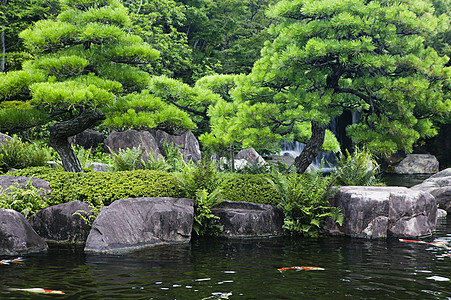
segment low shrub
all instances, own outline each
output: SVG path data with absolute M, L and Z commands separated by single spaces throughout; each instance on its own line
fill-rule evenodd
M 223 200 L 234 201 L 240 201 L 257 203 L 271 205 L 278 205 L 281 199 L 281 198 L 274 187 L 271 183 L 271 179 L 272 175 L 264 174 L 238 174 L 230 178 L 221 183 L 218 188 L 221 190 L 221 196 Z
M 107 172 L 97 172 L 75 173 L 61 171 L 49 168 L 29 168 L 16 171 L 10 174 L 17 176 L 37 177 L 49 182 L 51 190 L 51 194 L 48 200 L 49 205 L 55 205 L 72 201 L 78 200 L 92 204 L 94 206 L 99 207 L 111 204 L 113 201 L 126 198 L 147 197 L 174 197 L 176 198 L 185 197 L 185 192 L 182 190 L 176 177 L 171 174 L 165 172 L 148 170 L 122 171 L 113 173 Z
M 279 206 L 283 209 L 285 217 L 284 222 L 284 228 L 292 234 L 300 234 L 306 236 L 318 236 L 320 228 L 324 225 L 326 218 L 330 217 L 333 221 L 337 222 L 341 225 L 343 218 L 339 208 L 329 206 L 329 199 L 335 192 L 333 188 L 334 180 L 331 176 L 324 177 L 318 172 L 299 174 L 293 171 L 289 175 L 278 173 L 273 173 L 273 185 L 279 194 L 281 198 Z

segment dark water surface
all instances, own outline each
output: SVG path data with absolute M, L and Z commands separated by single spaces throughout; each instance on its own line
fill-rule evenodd
M 197 240 L 188 245 L 163 246 L 125 256 L 84 254 L 81 248 L 51 246 L 50 252 L 25 256 L 25 264 L 0 265 L 0 299 L 217 299 L 222 294 L 229 294 L 228 299 L 451 299 L 451 250 L 425 244 L 400 242 L 396 237 L 383 240 L 369 240 L 340 237 L 327 237 L 316 239 L 292 239 L 288 238 L 259 240 Z M 451 242 L 451 218 L 441 221 L 435 234 L 423 241 L 445 240 Z M 66 295 L 44 295 L 6 290 L 10 288 L 29 288 L 34 287 L 62 290 Z M 299 271 L 291 270 L 280 272 L 278 268 L 291 266 L 321 266 L 325 271 Z

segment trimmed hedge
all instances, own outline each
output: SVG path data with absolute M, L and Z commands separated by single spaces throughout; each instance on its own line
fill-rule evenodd
M 96 206 L 108 205 L 117 200 L 126 198 L 147 197 L 172 197 L 177 198 L 186 197 L 185 193 L 181 188 L 178 180 L 171 174 L 162 171 L 146 170 L 124 171 L 111 173 L 109 172 L 96 172 L 72 173 L 45 167 L 37 167 L 35 168 L 29 168 L 16 171 L 10 174 L 17 176 L 37 177 L 49 182 L 51 190 L 50 200 L 47 201 L 49 205 L 55 205 L 72 201 L 78 200 L 92 204 Z
M 280 202 L 281 198 L 269 180 L 272 175 L 262 174 L 242 174 L 240 175 L 236 175 L 229 179 L 228 179 L 221 183 L 219 187 L 223 200 L 234 201 L 240 201 L 264 204 L 276 206 Z

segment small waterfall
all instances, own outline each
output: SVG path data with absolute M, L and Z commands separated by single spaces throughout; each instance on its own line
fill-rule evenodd
M 329 173 L 334 171 L 336 167 L 336 157 L 335 153 L 328 151 L 320 151 L 319 153 L 312 163 L 313 167 L 318 168 L 323 160 L 324 164 L 322 169 L 324 173 Z M 289 156 L 295 158 L 300 155 L 304 148 L 306 144 L 296 141 L 291 142 L 282 140 L 281 145 L 281 151 L 278 155 L 285 156 Z M 327 128 L 337 136 L 337 119 L 332 119 Z
M 319 167 L 322 161 L 325 161 L 322 169 L 324 173 L 329 173 L 335 170 L 336 166 L 336 156 L 333 152 L 327 151 L 320 151 L 318 155 L 311 164 L 316 168 Z M 281 146 L 281 151 L 279 155 L 284 156 L 289 156 L 295 158 L 300 155 L 306 144 L 295 141 L 291 142 L 287 141 L 282 141 Z

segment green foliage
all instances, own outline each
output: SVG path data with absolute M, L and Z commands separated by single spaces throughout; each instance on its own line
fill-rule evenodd
M 210 195 L 214 193 L 218 188 L 220 184 L 224 177 L 224 174 L 220 173 L 217 168 L 214 162 L 211 161 L 206 158 L 203 158 L 196 164 L 190 162 L 188 163 L 183 163 L 183 167 L 178 170 L 180 171 L 175 174 L 181 183 L 181 186 L 184 190 L 188 196 L 194 199 L 199 191 L 204 190 Z
M 84 211 L 86 210 L 78 210 L 72 214 L 74 215 L 78 215 L 81 219 L 85 221 L 85 222 L 88 226 L 92 227 L 93 223 L 97 217 L 101 210 L 101 207 L 99 207 L 95 206 L 90 203 L 89 202 L 89 206 L 91 210 L 90 212 Z
M 37 144 L 24 142 L 16 135 L 13 135 L 11 140 L 5 140 L 5 144 L 2 146 L 0 146 L 0 167 L 2 172 L 6 172 L 11 169 L 20 169 L 30 167 L 41 166 L 45 166 L 50 157 L 50 151 L 46 148 L 41 147 Z
M 166 172 L 158 171 L 145 170 L 110 172 L 97 172 L 75 173 L 60 171 L 49 168 L 29 168 L 13 172 L 11 175 L 18 176 L 37 177 L 49 181 L 50 187 L 52 192 L 47 202 L 50 206 L 77 200 L 92 204 L 93 206 L 100 207 L 108 205 L 116 200 L 128 198 L 147 197 L 169 197 L 180 198 L 185 197 L 185 193 L 179 185 L 179 182 L 176 177 Z
M 121 98 L 108 108 L 110 112 L 105 124 L 112 129 L 123 130 L 127 130 L 133 128 L 141 129 L 158 128 L 165 128 L 165 126 L 170 125 L 174 128 L 180 127 L 189 129 L 193 129 L 195 125 L 188 115 L 188 114 L 178 109 L 174 106 L 167 106 L 160 98 L 150 95 L 148 91 L 144 91 L 139 94 L 131 94 Z
M 48 206 L 47 202 L 42 198 L 43 190 L 39 190 L 32 185 L 30 181 L 28 181 L 25 187 L 22 187 L 17 183 L 5 189 L 0 187 L 0 208 L 5 209 L 11 209 L 19 212 L 27 218 L 41 209 Z
M 150 153 L 149 156 L 148 160 L 143 162 L 143 169 L 150 170 L 166 171 L 170 171 L 171 167 L 162 157 L 153 153 Z
M 217 190 L 213 193 L 208 193 L 208 191 L 204 189 L 196 190 L 196 194 L 194 200 L 194 207 L 195 211 L 194 214 L 194 218 L 193 229 L 198 236 L 219 236 L 223 229 L 223 228 L 218 221 L 220 218 L 211 213 L 211 207 L 215 206 L 218 202 Z
M 223 175 L 218 170 L 215 163 L 205 158 L 203 158 L 197 165 L 191 162 L 186 163 L 181 159 L 182 166 L 177 173 L 175 173 L 180 183 L 180 188 L 182 188 L 188 197 L 194 200 L 194 221 L 193 228 L 198 236 L 215 236 L 219 235 L 222 229 L 218 222 L 218 218 L 211 213 L 211 208 L 222 200 L 222 190 L 218 187 L 223 179 Z
M 114 153 L 114 152 L 110 150 L 112 153 L 112 158 L 111 171 L 115 172 L 120 171 L 129 171 L 141 169 L 143 168 L 143 161 L 142 159 L 143 151 L 139 145 L 138 148 L 134 147 L 133 148 L 119 149 L 118 153 Z
M 333 221 L 337 222 L 341 224 L 343 217 L 338 207 L 329 207 L 329 199 L 333 192 L 333 177 L 323 177 L 321 173 L 317 172 L 307 173 L 300 175 L 293 171 L 288 176 L 280 173 L 274 173 L 271 183 L 278 193 L 281 200 L 279 206 L 283 209 L 285 217 L 284 226 L 291 234 L 300 234 L 306 236 L 318 236 L 318 231 L 324 223 L 327 217 L 331 217 Z
M 163 155 L 167 164 L 169 168 L 168 170 L 172 172 L 179 171 L 182 167 L 183 169 L 184 161 L 183 156 L 181 152 L 180 151 L 181 146 L 175 146 L 172 142 L 168 143 L 164 139 L 163 144 Z
M 337 170 L 332 174 L 337 185 L 350 186 L 369 186 L 382 183 L 378 177 L 377 178 L 379 167 L 377 163 L 369 151 L 364 148 L 361 150 L 357 146 L 351 155 L 346 149 L 346 155 L 341 154 L 337 163 Z
M 281 196 L 274 188 L 270 180 L 272 177 L 266 174 L 258 174 L 254 175 L 250 174 L 238 174 L 225 180 L 218 186 L 221 191 L 221 196 L 223 200 L 234 201 L 240 201 L 257 203 L 277 206 L 281 200 Z

